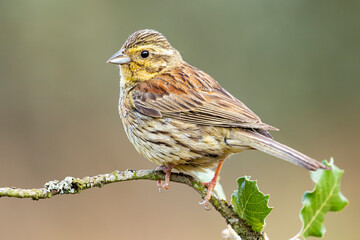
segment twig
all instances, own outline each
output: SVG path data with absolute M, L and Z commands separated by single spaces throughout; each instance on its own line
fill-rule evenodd
M 10 187 L 0 188 L 0 197 L 32 198 L 34 200 L 50 198 L 53 196 L 63 194 L 78 194 L 83 190 L 95 187 L 101 187 L 106 184 L 117 182 L 143 179 L 148 180 L 164 180 L 164 174 L 162 171 L 148 170 L 127 170 L 125 171 L 117 171 L 107 174 L 101 174 L 96 176 L 80 178 L 68 177 L 61 181 L 55 180 L 46 183 L 43 188 L 31 189 L 23 189 Z M 247 223 L 237 215 L 229 204 L 225 201 L 212 196 L 210 202 L 214 207 L 225 219 L 239 235 L 243 239 L 249 239 L 253 240 L 258 239 L 264 239 L 264 235 L 260 233 L 255 233 Z M 189 175 L 178 173 L 171 173 L 171 181 L 185 184 L 191 187 L 201 194 L 203 199 L 205 197 L 207 188 L 202 182 Z

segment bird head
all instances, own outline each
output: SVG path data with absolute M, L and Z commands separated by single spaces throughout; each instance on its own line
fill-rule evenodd
M 109 59 L 106 63 L 112 63 L 118 65 L 120 69 L 121 80 L 130 83 L 134 83 L 148 80 L 153 78 L 160 74 L 161 74 L 182 63 L 182 58 L 179 52 L 174 48 L 170 44 L 162 34 L 154 30 L 144 29 L 146 30 L 140 30 L 132 34 L 123 45 L 121 49 L 111 57 Z

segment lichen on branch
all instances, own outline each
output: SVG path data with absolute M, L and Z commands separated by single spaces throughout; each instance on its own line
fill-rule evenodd
M 0 197 L 31 198 L 34 200 L 45 199 L 58 195 L 69 194 L 77 194 L 84 190 L 96 187 L 101 187 L 107 184 L 111 183 L 134 180 L 164 180 L 164 174 L 162 171 L 148 170 L 128 170 L 124 171 L 115 171 L 111 173 L 97 175 L 97 176 L 79 178 L 67 177 L 61 181 L 56 180 L 45 183 L 44 187 L 35 189 L 24 189 L 9 187 L 0 188 Z M 251 228 L 244 220 L 240 218 L 230 205 L 225 201 L 214 196 L 212 196 L 210 202 L 214 207 L 225 219 L 227 223 L 231 225 L 236 232 L 243 240 L 248 239 L 253 240 L 264 239 L 264 235 L 261 233 L 255 233 Z M 178 173 L 171 173 L 171 181 L 188 185 L 201 194 L 203 199 L 206 195 L 207 188 L 202 182 L 189 175 Z

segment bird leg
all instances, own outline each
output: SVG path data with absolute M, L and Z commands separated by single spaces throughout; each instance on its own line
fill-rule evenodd
M 204 206 L 206 210 L 207 209 L 211 209 L 208 207 L 208 203 L 211 197 L 211 195 L 216 185 L 219 174 L 222 166 L 224 162 L 225 158 L 221 160 L 220 160 L 217 167 L 214 175 L 211 181 L 209 182 L 203 182 L 203 183 L 207 188 L 207 194 L 204 199 L 205 200 L 199 203 Z
M 165 181 L 164 185 L 161 184 L 161 180 L 157 180 L 157 188 L 158 186 L 159 190 L 160 193 L 162 188 L 166 190 L 168 190 L 170 186 L 170 182 L 171 172 L 172 168 L 176 165 L 173 164 L 171 164 L 167 166 L 163 165 L 155 169 L 158 171 L 162 170 L 165 174 Z

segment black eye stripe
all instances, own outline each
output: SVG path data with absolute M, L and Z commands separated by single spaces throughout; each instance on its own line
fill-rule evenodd
M 143 50 L 140 55 L 141 55 L 142 58 L 147 58 L 149 55 L 149 51 L 145 50 Z

